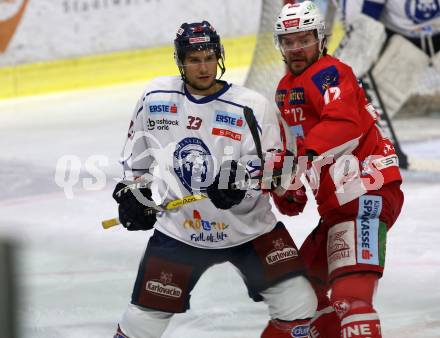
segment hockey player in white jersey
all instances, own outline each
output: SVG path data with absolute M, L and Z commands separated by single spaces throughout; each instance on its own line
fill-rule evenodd
M 155 229 L 139 267 L 130 303 L 119 324 L 115 338 L 157 338 L 161 336 L 173 315 L 189 309 L 191 292 L 200 277 L 210 266 L 229 261 L 239 270 L 251 299 L 266 302 L 271 318 L 261 337 L 268 338 L 307 337 L 309 322 L 315 311 L 317 302 L 313 289 L 303 274 L 303 264 L 295 244 L 282 223 L 278 222 L 271 210 L 269 195 L 254 185 L 247 190 L 237 189 L 234 182 L 244 178 L 253 181 L 265 152 L 283 158 L 287 153 L 282 144 L 278 119 L 270 103 L 261 95 L 248 89 L 217 79 L 217 69 L 224 73 L 224 54 L 219 35 L 207 21 L 181 24 L 175 39 L 175 59 L 182 77 L 162 77 L 151 81 L 138 103 L 131 121 L 123 157 L 125 181 L 118 183 L 113 195 L 119 206 L 119 220 L 129 230 L 144 230 Z M 174 200 L 198 194 L 209 197 L 190 203 L 182 203 L 180 208 L 158 213 L 151 212 L 146 206 L 155 203 L 162 205 Z M 140 185 L 135 182 L 148 182 Z
M 341 1 L 343 18 L 346 25 L 347 35 L 342 47 L 336 52 L 336 56 L 352 66 L 357 76 L 362 77 L 370 68 L 390 118 L 394 116 L 402 106 L 423 77 L 429 77 L 434 72 L 440 73 L 440 2 L 436 0 L 351 0 L 349 1 Z M 364 53 L 359 53 L 360 49 Z M 433 68 L 428 68 L 429 64 Z

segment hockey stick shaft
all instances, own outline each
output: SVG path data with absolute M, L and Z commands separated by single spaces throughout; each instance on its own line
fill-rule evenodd
M 110 228 L 114 226 L 116 226 L 120 224 L 120 222 L 119 218 L 111 218 L 113 219 L 103 220 L 101 223 L 103 228 L 106 229 Z
M 380 120 L 381 126 L 385 128 L 388 135 L 391 139 L 395 148 L 397 155 L 399 159 L 399 166 L 404 169 L 408 169 L 408 159 L 406 154 L 402 150 L 396 134 L 392 125 L 391 120 L 385 108 L 385 106 L 373 76 L 371 70 L 363 77 L 362 82 L 367 85 L 364 87 L 366 92 L 369 100 L 373 103 L 376 109 L 379 110 Z
M 176 209 L 186 205 L 192 203 L 206 199 L 209 197 L 205 194 L 202 193 L 198 194 L 194 194 L 186 196 L 182 198 L 175 199 L 168 202 L 163 206 L 151 207 L 147 207 L 144 209 L 151 211 L 159 212 L 160 211 L 166 211 Z M 261 181 L 265 178 L 275 180 L 280 178 L 284 175 L 290 175 L 290 173 L 283 174 L 281 170 L 275 169 L 272 176 L 263 175 L 259 175 L 253 178 L 254 179 L 259 180 L 259 184 L 261 184 Z M 120 224 L 119 218 L 112 218 L 101 222 L 103 228 L 107 229 Z M 236 182 L 236 187 L 244 187 L 247 183 L 246 179 L 242 181 Z M 245 195 L 245 198 L 253 197 L 250 195 Z
M 208 197 L 204 194 L 196 194 L 192 195 L 189 195 L 182 198 L 175 199 L 168 202 L 165 206 L 163 211 L 175 209 L 191 203 L 205 199 Z M 113 218 L 105 220 L 104 220 L 100 223 L 105 230 L 118 225 L 121 224 L 119 218 Z M 153 211 L 158 212 L 157 208 L 147 207 L 144 209 L 147 211 Z

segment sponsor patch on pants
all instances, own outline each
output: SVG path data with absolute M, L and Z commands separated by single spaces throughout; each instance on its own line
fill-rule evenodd
M 356 220 L 357 252 L 357 262 L 362 264 L 383 265 L 381 261 L 381 250 L 381 245 L 384 246 L 385 242 L 386 230 L 383 223 L 382 226 L 379 220 L 382 207 L 382 196 L 364 195 L 359 198 L 359 206 L 358 215 Z
M 329 273 L 331 273 L 338 268 L 354 265 L 356 264 L 355 237 L 354 221 L 348 221 L 337 224 L 330 228 L 328 233 L 327 254 Z
M 139 295 L 135 298 L 133 303 L 140 306 L 153 308 L 168 312 L 183 312 L 186 308 L 188 297 L 188 286 L 192 273 L 192 268 L 189 266 L 172 262 L 156 257 L 150 257 L 146 262 L 141 282 Z
M 263 235 L 253 240 L 252 244 L 260 260 L 267 281 L 271 281 L 291 273 L 299 272 L 303 270 L 303 263 L 300 257 L 296 246 L 285 227 L 285 226 L 276 228 L 270 232 Z
M 307 338 L 309 335 L 309 325 L 300 325 L 293 327 L 291 332 L 291 336 L 295 338 Z

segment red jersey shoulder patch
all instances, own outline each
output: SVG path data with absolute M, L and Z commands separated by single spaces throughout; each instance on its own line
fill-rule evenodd
M 323 69 L 319 71 L 312 76 L 312 80 L 322 95 L 326 92 L 328 88 L 338 86 L 340 82 L 340 78 L 338 69 L 334 65 Z

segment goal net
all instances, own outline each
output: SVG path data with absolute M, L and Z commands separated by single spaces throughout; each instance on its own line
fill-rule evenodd
M 253 57 L 253 61 L 250 67 L 247 78 L 245 82 L 245 86 L 256 90 L 263 94 L 270 100 L 274 101 L 274 95 L 277 84 L 285 72 L 285 68 L 279 52 L 274 46 L 272 33 L 275 20 L 281 9 L 284 3 L 296 2 L 292 0 L 262 0 L 262 8 L 259 29 L 256 46 Z M 433 113 L 440 113 L 440 73 L 430 66 L 425 72 L 423 77 L 415 87 L 410 98 L 399 111 L 396 116 L 414 116 L 427 115 Z M 326 17 L 327 32 L 330 36 L 329 43 L 329 52 L 332 53 L 342 39 L 343 34 L 343 30 L 339 11 L 336 6 L 337 0 L 316 0 L 315 3 L 319 6 Z
M 244 85 L 261 93 L 267 97 L 270 101 L 274 100 L 275 91 L 279 81 L 286 71 L 285 66 L 280 53 L 274 46 L 273 33 L 273 29 L 275 21 L 282 8 L 285 3 L 292 3 L 296 1 L 276 0 L 263 0 L 258 34 L 252 62 Z M 335 12 L 335 8 L 327 5 L 327 1 L 324 0 L 314 1 L 326 15 L 327 29 L 327 33 L 330 34 L 333 26 Z M 340 34 L 332 34 L 336 38 L 329 43 L 334 44 L 340 40 Z
M 245 86 L 255 90 L 262 94 L 272 102 L 275 96 L 275 91 L 279 81 L 285 73 L 285 67 L 279 52 L 274 46 L 273 35 L 273 28 L 275 20 L 284 4 L 284 0 L 262 0 L 261 18 L 252 62 L 245 82 Z

